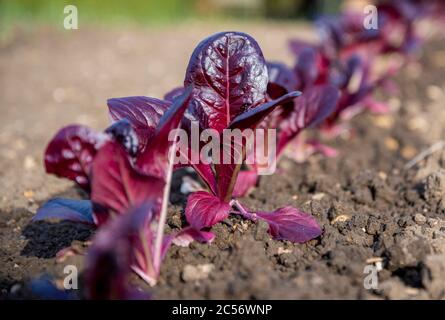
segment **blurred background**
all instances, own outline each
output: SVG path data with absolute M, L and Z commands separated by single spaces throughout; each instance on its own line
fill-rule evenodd
M 73 123 L 82 124 L 101 130 L 109 124 L 106 101 L 113 97 L 143 95 L 160 98 L 171 89 L 182 85 L 187 64 L 192 51 L 201 40 L 214 33 L 229 30 L 246 32 L 257 40 L 267 60 L 282 61 L 291 65 L 295 60 L 288 47 L 289 39 L 317 40 L 312 22 L 317 16 L 335 13 L 350 5 L 363 6 L 366 2 L 359 0 L 179 0 L 0 0 L 0 146 L 0 195 L 0 208 L 17 207 L 18 200 L 26 202 L 27 198 L 17 197 L 27 190 L 34 190 L 36 199 L 44 200 L 51 194 L 59 192 L 69 185 L 45 173 L 42 165 L 44 148 L 53 135 L 63 126 Z M 78 30 L 64 29 L 65 5 L 76 5 L 78 13 Z
M 58 24 L 63 13 L 60 9 L 61 6 L 74 5 L 78 8 L 80 23 L 96 24 L 107 23 L 157 24 L 180 22 L 187 20 L 241 19 L 263 19 L 286 20 L 299 18 L 311 19 L 321 14 L 336 13 L 344 1 L 338 0 L 161 0 L 147 0 L 143 1 L 137 0 L 110 0 L 106 1 L 90 0 L 0 0 L 0 19 L 3 28 L 14 23 L 49 23 Z M 358 0 L 348 2 L 363 2 Z

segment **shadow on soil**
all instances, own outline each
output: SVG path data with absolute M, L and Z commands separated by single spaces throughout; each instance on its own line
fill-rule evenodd
M 44 258 L 46 259 L 55 257 L 58 251 L 71 245 L 74 240 L 85 241 L 90 238 L 93 232 L 94 228 L 88 225 L 66 221 L 57 221 L 53 222 L 47 221 L 30 221 L 23 228 L 22 234 L 28 241 L 21 253 L 22 256 Z M 72 187 L 60 193 L 55 194 L 48 198 L 48 200 L 54 198 L 86 198 L 87 196 L 83 191 L 76 187 Z M 41 206 L 45 202 L 42 202 L 37 205 Z

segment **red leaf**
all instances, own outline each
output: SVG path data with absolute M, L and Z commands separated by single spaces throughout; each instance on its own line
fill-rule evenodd
M 182 87 L 177 87 L 168 92 L 164 95 L 164 100 L 173 102 L 176 98 L 183 94 L 185 89 Z
M 244 138 L 240 145 L 232 139 L 230 148 L 225 148 L 222 150 L 226 153 L 221 155 L 221 159 L 219 163 L 214 165 L 217 179 L 217 194 L 223 201 L 229 201 L 232 196 L 232 192 L 237 180 L 237 176 L 241 166 L 241 162 L 245 159 L 246 145 Z M 269 114 L 278 106 L 286 103 L 299 96 L 300 92 L 295 91 L 287 94 L 275 100 L 270 101 L 262 105 L 241 114 L 232 121 L 230 125 L 230 129 L 253 129 Z M 225 155 L 231 158 L 230 164 L 223 161 L 224 154 Z M 227 152 L 231 152 L 228 156 Z M 239 157 L 242 160 L 238 160 Z
M 98 232 L 95 236 L 91 247 L 88 252 L 87 259 L 87 265 L 85 273 L 85 280 L 87 296 L 91 299 L 121 299 L 140 298 L 143 296 L 137 296 L 128 286 L 128 279 L 131 268 L 136 269 L 143 275 L 144 279 L 149 279 L 154 282 L 158 276 L 160 270 L 154 269 L 153 260 L 154 235 L 151 228 L 156 214 L 156 204 L 152 203 L 144 203 L 144 204 L 112 220 L 102 228 Z
M 285 64 L 274 62 L 268 62 L 267 64 L 269 80 L 267 92 L 272 99 L 276 99 L 285 94 L 292 91 L 296 90 L 299 84 L 299 82 L 293 71 L 288 68 Z
M 252 170 L 248 171 L 240 171 L 237 178 L 233 192 L 233 197 L 237 198 L 238 197 L 242 197 L 247 195 L 251 189 L 253 189 L 257 183 L 258 179 L 258 175 L 256 171 L 257 170 Z
M 210 243 L 215 239 L 215 234 L 211 232 L 199 230 L 192 227 L 187 227 L 177 232 L 173 237 L 172 243 L 178 246 L 187 247 L 191 242 L 196 241 L 202 243 Z
M 313 48 L 317 47 L 317 45 L 312 43 L 296 39 L 293 39 L 289 41 L 289 48 L 292 53 L 298 56 L 304 49 L 309 48 L 307 47 Z
M 293 91 L 274 100 L 268 102 L 241 114 L 234 119 L 230 124 L 230 128 L 233 129 L 237 128 L 244 129 L 249 128 L 253 129 L 268 115 L 277 107 L 281 105 L 285 105 L 288 107 L 293 105 L 285 104 L 300 96 L 301 92 L 297 91 Z
M 92 190 L 91 199 L 94 203 L 111 210 L 118 214 L 122 214 L 132 207 L 138 206 L 146 201 L 152 201 L 159 204 L 162 198 L 164 184 L 164 180 L 160 178 L 144 174 L 135 169 L 130 162 L 128 155 L 121 145 L 114 141 L 110 141 L 99 150 L 93 162 L 92 169 Z M 99 210 L 94 210 L 95 217 L 99 223 L 103 222 L 108 217 L 108 212 L 102 212 Z M 103 214 L 107 215 L 105 218 Z
M 60 177 L 64 177 L 76 182 L 83 189 L 89 190 L 89 174 L 91 164 L 99 146 L 106 140 L 106 136 L 98 134 L 88 127 L 80 125 L 71 125 L 61 129 L 50 142 L 45 152 L 45 163 L 46 171 Z
M 145 149 L 137 159 L 136 162 L 137 167 L 141 169 L 144 173 L 163 178 L 165 177 L 165 172 L 167 168 L 168 158 L 168 151 L 172 143 L 169 140 L 169 136 L 171 132 L 179 127 L 185 111 L 190 103 L 192 88 L 186 88 L 181 96 L 177 97 L 170 108 L 165 113 L 160 120 L 155 132 L 153 136 L 148 143 L 149 147 Z
M 123 119 L 113 123 L 112 125 L 105 130 L 105 133 L 110 134 L 113 138 L 113 139 L 121 144 L 132 157 L 136 156 L 138 151 L 139 145 L 139 140 L 135 132 L 132 127 L 131 123 L 127 119 Z
M 201 127 L 215 129 L 220 132 L 229 125 L 232 120 L 247 109 L 254 108 L 265 101 L 268 77 L 264 57 L 256 41 L 247 34 L 235 32 L 225 32 L 216 34 L 204 40 L 197 46 L 190 59 L 184 82 L 185 86 L 193 85 L 194 89 L 192 103 L 190 111 L 193 117 L 199 119 Z
M 137 135 L 139 143 L 139 151 L 143 151 L 149 141 L 155 133 L 156 128 L 162 116 L 170 106 L 171 102 L 148 97 L 140 96 L 136 96 L 132 97 L 114 98 L 108 100 L 109 113 L 112 119 L 116 121 L 126 119 L 130 122 Z
M 203 191 L 199 191 L 189 195 L 185 211 L 185 215 L 188 222 L 194 228 L 199 230 L 206 227 L 210 227 L 215 224 L 223 220 L 228 217 L 231 206 L 227 203 L 221 200 L 217 197 L 213 195 Z
M 319 74 L 319 68 L 320 66 L 318 61 L 319 57 L 316 49 L 308 47 L 303 49 L 302 49 L 298 56 L 298 60 L 295 66 L 294 70 L 304 87 L 306 87 L 315 83 Z
M 296 101 L 294 110 L 289 115 L 281 125 L 277 150 L 277 154 L 281 153 L 286 145 L 299 134 L 301 130 L 311 127 L 315 127 L 325 120 L 335 109 L 339 96 L 339 91 L 334 86 L 328 85 L 320 85 L 307 88 L 303 93 Z
M 302 243 L 315 238 L 321 235 L 322 231 L 315 218 L 308 214 L 300 211 L 298 209 L 288 206 L 276 210 L 272 212 L 256 212 L 257 217 L 266 221 L 269 225 L 269 233 L 275 238 L 279 240 L 288 240 L 293 242 Z

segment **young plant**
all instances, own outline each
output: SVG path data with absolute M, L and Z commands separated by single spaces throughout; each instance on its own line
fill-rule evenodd
M 342 55 L 340 51 L 341 47 L 325 41 L 319 46 L 293 40 L 289 45 L 296 56 L 296 63 L 293 69 L 297 89 L 302 90 L 304 95 L 306 88 L 323 85 L 329 85 L 339 90 L 338 101 L 331 113 L 322 124 L 323 132 L 329 136 L 336 136 L 346 128 L 344 120 L 348 120 L 354 115 L 366 109 L 376 113 L 384 113 L 389 111 L 388 106 L 384 103 L 376 100 L 372 95 L 381 88 L 389 92 L 394 90 L 394 85 L 390 79 L 399 67 L 393 64 L 386 69 L 384 74 L 378 75 L 374 70 L 377 63 L 375 57 L 367 58 L 357 52 L 351 52 L 347 55 Z M 270 66 L 275 68 L 277 73 L 290 73 L 286 66 L 275 67 L 277 63 Z M 274 83 L 269 86 L 269 94 L 274 95 L 277 88 L 283 88 Z M 318 141 L 314 141 L 316 146 L 326 150 Z M 283 76 L 278 76 L 276 81 L 280 82 Z M 342 42 L 338 38 L 334 42 Z M 297 147 L 302 143 L 297 141 Z
M 325 70 L 319 70 L 319 68 L 315 52 L 311 48 L 307 48 L 307 50 L 303 50 L 294 70 L 290 70 L 286 65 L 279 63 L 268 63 L 268 68 L 273 77 L 269 78 L 268 90 L 268 94 L 272 99 L 278 95 L 287 93 L 290 90 L 301 90 L 302 94 L 299 98 L 292 101 L 289 107 L 277 111 L 264 120 L 263 127 L 277 128 L 278 132 L 277 159 L 284 153 L 285 149 L 291 145 L 301 144 L 302 142 L 299 136 L 303 130 L 317 127 L 327 119 L 335 111 L 339 98 L 339 90 L 333 85 L 324 83 L 325 74 Z M 315 140 L 314 141 L 304 142 L 305 146 L 300 148 L 299 152 L 307 156 L 315 152 L 320 151 L 329 155 L 329 149 Z M 301 154 L 297 154 L 294 156 L 301 156 Z M 311 152 L 307 151 L 311 148 Z
M 82 173 L 91 183 L 91 201 L 61 199 L 53 200 L 44 205 L 37 213 L 33 220 L 53 218 L 65 219 L 102 226 L 106 228 L 119 228 L 110 234 L 116 234 L 116 243 L 131 236 L 132 243 L 131 268 L 150 284 L 154 285 L 159 274 L 162 258 L 171 242 L 186 246 L 193 239 L 203 242 L 209 242 L 215 237 L 212 233 L 186 228 L 179 232 L 168 236 L 164 236 L 164 230 L 173 164 L 168 157 L 171 144 L 168 139 L 168 134 L 177 128 L 190 101 L 192 89 L 188 89 L 171 104 L 160 118 L 156 127 L 144 148 L 140 148 L 139 141 L 133 131 L 128 129 L 128 122 L 123 121 L 113 124 L 107 131 L 112 135 L 99 144 L 89 143 L 98 139 L 82 140 L 78 134 L 74 144 L 71 135 L 55 135 L 58 143 L 66 139 L 61 145 L 72 147 L 80 156 L 83 150 L 75 146 L 88 146 L 87 151 L 95 155 L 84 162 L 89 164 Z M 121 220 L 122 228 L 114 226 L 113 221 L 120 216 L 133 216 L 132 211 L 142 212 L 127 220 Z M 47 150 L 67 156 L 67 151 L 54 149 L 54 139 Z M 67 164 L 72 167 L 72 162 L 67 162 L 62 158 L 58 165 L 60 169 Z M 138 150 L 143 150 L 138 152 L 138 158 L 132 159 L 131 155 Z M 79 156 L 76 161 L 85 160 L 85 157 Z M 134 218 L 143 223 L 133 223 Z M 137 237 L 132 237 L 136 231 Z
M 299 92 L 293 91 L 267 102 L 267 93 L 268 73 L 266 64 L 260 48 L 254 39 L 246 34 L 233 32 L 215 34 L 201 42 L 192 54 L 187 70 L 184 85 L 194 87 L 188 115 L 199 122 L 201 128 L 206 129 L 211 128 L 222 134 L 225 129 L 234 130 L 255 129 L 262 121 L 268 115 L 279 105 L 284 105 L 299 96 Z M 198 172 L 209 185 L 210 192 L 195 192 L 189 196 L 185 212 L 186 218 L 190 225 L 197 229 L 209 227 L 226 218 L 232 210 L 232 206 L 237 209 L 233 212 L 253 220 L 262 219 L 269 223 L 271 234 L 279 238 L 283 238 L 293 241 L 303 242 L 315 238 L 321 234 L 321 230 L 314 218 L 290 207 L 286 212 L 291 212 L 286 219 L 281 219 L 282 210 L 277 210 L 274 214 L 266 215 L 251 213 L 243 209 L 237 200 L 232 199 L 241 165 L 240 163 L 224 163 L 220 161 L 212 166 L 207 172 L 210 176 Z M 230 142 L 230 148 L 220 148 L 229 153 L 229 157 L 233 160 L 235 156 L 235 145 Z M 281 231 L 292 223 L 292 235 Z M 246 150 L 246 145 L 243 140 L 242 154 L 245 158 Z M 239 188 L 244 187 L 242 179 Z M 273 225 L 281 226 L 274 229 Z
M 226 32 L 216 34 L 202 41 L 192 54 L 185 76 L 184 87 L 193 87 L 191 102 L 181 126 L 190 133 L 193 123 L 199 123 L 199 130 L 212 129 L 219 135 L 219 142 L 224 130 L 235 130 L 254 129 L 272 112 L 279 106 L 289 107 L 295 98 L 301 94 L 297 91 L 289 91 L 282 95 L 277 95 L 271 100 L 267 95 L 268 73 L 263 55 L 256 41 L 247 34 L 235 32 Z M 257 174 L 255 170 L 240 172 L 241 163 L 223 163 L 224 154 L 220 154 L 220 158 L 212 163 L 206 163 L 193 161 L 193 155 L 200 155 L 202 144 L 198 144 L 198 150 L 191 149 L 179 152 L 188 165 L 192 166 L 207 185 L 210 192 L 197 192 L 190 195 L 185 212 L 187 221 L 196 229 L 206 228 L 226 218 L 235 203 L 231 197 L 243 195 L 253 186 L 257 179 Z M 119 105 L 127 110 L 123 116 L 118 115 L 115 119 L 127 118 L 136 130 L 136 125 L 149 122 L 136 119 L 137 112 L 132 111 L 137 105 L 124 102 Z M 224 149 L 229 158 L 240 156 L 244 159 L 246 155 L 246 146 L 243 140 L 241 155 L 236 155 L 236 147 L 231 143 L 228 151 L 221 143 L 220 150 Z M 176 88 L 164 96 L 167 103 L 175 98 L 183 92 L 184 88 Z M 312 238 L 317 236 L 322 232 L 312 217 L 305 221 L 314 226 Z M 146 160 L 139 158 L 135 162 L 143 167 Z M 296 211 L 296 216 L 305 214 Z M 144 137 L 138 137 L 141 142 Z M 298 227 L 295 232 L 299 232 Z

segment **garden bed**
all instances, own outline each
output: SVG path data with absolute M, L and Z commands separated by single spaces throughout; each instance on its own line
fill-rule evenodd
M 410 169 L 405 169 L 405 164 L 422 150 L 445 136 L 444 85 L 443 77 L 445 66 L 440 59 L 445 53 L 444 43 L 432 42 L 426 46 L 420 62 L 403 70 L 397 79 L 401 93 L 390 99 L 391 113 L 383 115 L 361 114 L 351 121 L 351 133 L 326 142 L 339 150 L 337 158 L 311 157 L 304 165 L 282 160 L 278 174 L 262 177 L 257 191 L 243 200 L 248 207 L 267 210 L 290 205 L 312 214 L 324 229 L 321 237 L 302 244 L 273 240 L 267 233 L 267 224 L 256 224 L 233 217 L 213 227 L 217 239 L 210 245 L 193 243 L 187 248 L 173 246 L 168 252 L 158 285 L 151 289 L 134 275 L 134 283 L 160 299 L 231 299 L 360 298 L 365 299 L 444 298 L 445 242 L 445 191 L 444 152 L 439 152 Z M 3 152 L 0 162 L 1 183 L 0 226 L 0 288 L 2 297 L 29 297 L 26 282 L 46 272 L 62 280 L 64 265 L 75 264 L 81 270 L 84 264 L 83 256 L 70 257 L 61 263 L 55 262 L 55 253 L 73 242 L 82 252 L 93 231 L 89 227 L 66 222 L 29 222 L 37 208 L 45 201 L 56 196 L 83 198 L 85 194 L 71 184 L 44 174 L 41 163 L 43 148 L 57 128 L 73 119 L 97 127 L 105 127 L 104 102 L 107 97 L 152 92 L 157 96 L 181 80 L 184 61 L 170 57 L 170 65 L 155 64 L 163 58 L 161 49 L 149 54 L 150 46 L 146 44 L 129 51 L 126 46 L 141 43 L 145 33 L 139 31 L 85 32 L 72 36 L 68 42 L 61 33 L 41 30 L 18 35 L 1 48 L 0 71 L 2 118 L 1 144 Z M 181 216 L 187 197 L 176 191 L 171 196 L 168 224 L 171 229 L 180 227 L 185 221 Z M 368 290 L 363 287 L 365 265 L 381 264 L 383 269 L 379 273 L 378 290 Z M 267 55 L 274 50 L 273 44 L 260 36 L 266 27 L 247 26 L 263 48 L 267 58 L 281 58 L 286 54 Z M 280 34 L 282 51 L 286 52 L 283 28 L 290 34 L 294 31 L 290 26 L 270 26 L 268 36 Z M 169 30 L 160 35 L 153 32 L 152 37 L 167 38 L 166 45 L 181 47 L 176 41 L 174 30 Z M 177 190 L 186 171 L 175 173 L 173 190 Z M 189 39 L 201 38 L 200 32 L 191 27 Z M 159 82 L 161 75 L 174 73 L 176 69 L 182 71 Z M 192 41 L 181 50 L 190 50 L 197 41 Z M 133 74 L 140 66 L 149 68 L 148 73 L 140 71 Z M 153 55 L 149 66 L 145 54 Z M 89 57 L 86 48 L 93 52 Z M 118 43 L 110 44 L 116 38 Z

